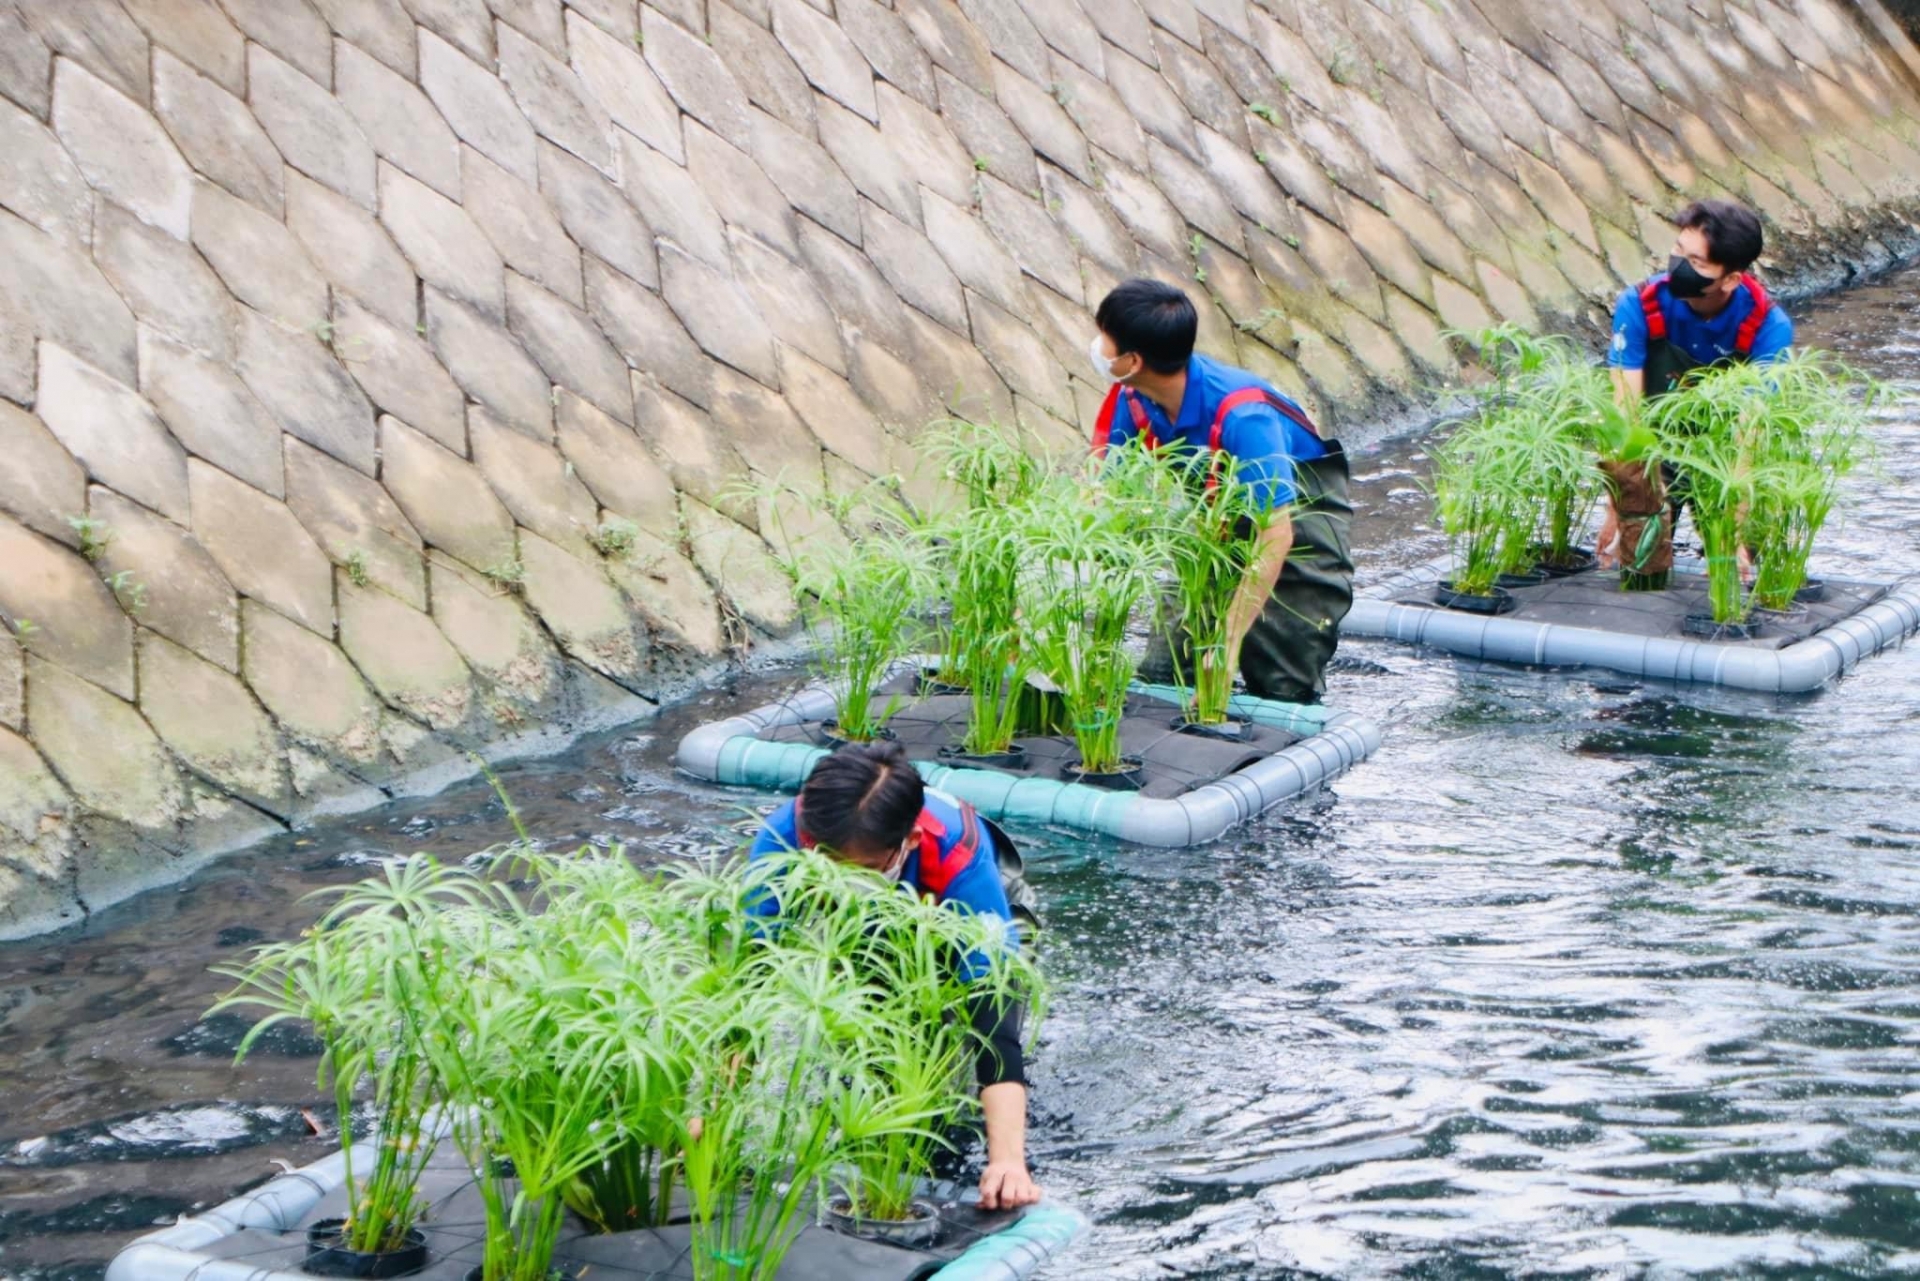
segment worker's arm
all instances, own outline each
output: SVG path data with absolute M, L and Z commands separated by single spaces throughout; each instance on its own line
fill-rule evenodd
M 1645 392 L 1645 368 L 1626 368 L 1614 367 L 1609 370 L 1612 377 L 1616 404 L 1622 409 L 1630 411 L 1643 400 Z
M 987 1163 L 979 1182 L 979 1203 L 982 1209 L 1009 1209 L 1031 1204 L 1041 1199 L 1042 1191 L 1033 1180 L 1026 1164 L 1025 1149 L 1027 1089 L 1023 1082 L 1010 1080 L 984 1087 L 980 1094 L 987 1140 Z
M 1226 640 L 1229 662 L 1237 669 L 1241 645 L 1247 632 L 1262 613 L 1277 584 L 1293 541 L 1292 522 L 1283 508 L 1275 512 L 1270 524 L 1262 532 L 1245 576 L 1229 610 Z

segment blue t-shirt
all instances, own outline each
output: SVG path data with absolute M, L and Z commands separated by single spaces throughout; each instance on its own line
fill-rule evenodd
M 1221 448 L 1236 460 L 1238 478 L 1253 486 L 1258 503 L 1266 510 L 1295 501 L 1295 464 L 1323 457 L 1327 451 L 1322 441 L 1267 402 L 1257 401 L 1234 408 L 1223 425 Z M 1207 449 L 1218 405 L 1229 393 L 1249 387 L 1261 387 L 1294 408 L 1299 406 L 1251 373 L 1195 353 L 1189 360 L 1186 386 L 1177 421 L 1170 424 L 1160 406 L 1131 389 L 1122 389 L 1113 417 L 1109 446 L 1118 446 L 1135 437 L 1136 431 L 1129 399 L 1138 403 L 1144 410 L 1156 438 L 1164 446 L 1180 440 L 1197 449 Z
M 1005 921 L 1008 945 L 1017 948 L 1020 936 L 1000 877 L 998 856 L 991 836 L 982 825 L 979 830 L 978 846 L 971 860 L 955 874 L 937 901 L 960 910 Z M 800 848 L 795 802 L 790 800 L 767 817 L 748 853 L 751 860 Z M 925 793 L 923 815 L 932 819 L 946 833 L 940 840 L 941 855 L 949 854 L 962 832 L 960 801 L 931 787 Z M 919 852 L 915 850 L 908 855 L 900 881 L 901 887 L 915 894 L 923 893 Z M 961 976 L 970 982 L 984 974 L 992 962 L 978 950 L 965 957 Z M 765 917 L 777 916 L 780 909 L 776 897 L 766 894 L 748 906 L 753 915 Z
M 1757 306 L 1752 290 L 1743 282 L 1725 308 L 1712 317 L 1702 317 L 1683 300 L 1674 298 L 1662 278 L 1658 298 L 1667 326 L 1667 339 L 1698 364 L 1710 365 L 1735 356 L 1738 331 Z M 1623 291 L 1616 305 L 1607 365 L 1628 370 L 1645 369 L 1650 332 L 1638 285 Z M 1753 362 L 1766 363 L 1787 352 L 1793 343 L 1793 324 L 1783 308 L 1775 303 L 1762 321 L 1749 355 Z

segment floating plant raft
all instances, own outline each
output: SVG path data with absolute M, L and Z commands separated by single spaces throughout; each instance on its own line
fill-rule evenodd
M 344 1212 L 343 1155 L 337 1153 L 258 1189 L 130 1244 L 108 1265 L 107 1281 L 296 1281 L 306 1277 L 307 1227 Z M 1018 1211 L 987 1213 L 949 1199 L 940 1201 L 939 1233 L 929 1245 L 909 1249 L 814 1226 L 804 1227 L 776 1276 L 783 1281 L 1022 1281 L 1086 1232 L 1087 1221 L 1078 1211 L 1052 1200 Z M 593 1235 L 575 1230 L 564 1233 L 554 1259 L 555 1275 L 615 1281 L 691 1281 L 692 1228 L 682 1221 L 658 1228 Z M 462 1281 L 481 1262 L 485 1229 L 482 1205 L 471 1174 L 452 1151 L 442 1148 L 421 1176 L 420 1191 L 430 1206 L 420 1225 L 427 1239 L 428 1263 L 412 1275 L 431 1281 Z M 372 1147 L 361 1144 L 355 1151 L 356 1166 L 373 1161 Z
M 1061 770 L 1076 754 L 1070 736 L 1016 737 L 1026 759 L 1018 766 L 974 760 L 959 765 L 943 755 L 967 724 L 969 700 L 963 695 L 932 693 L 913 698 L 892 717 L 888 727 L 929 782 L 996 820 L 1063 825 L 1158 847 L 1181 847 L 1210 842 L 1240 822 L 1336 777 L 1377 750 L 1382 736 L 1373 724 L 1351 713 L 1241 696 L 1232 698 L 1228 715 L 1243 724 L 1236 738 L 1218 738 L 1176 730 L 1183 696 L 1173 687 L 1136 684 L 1120 725 L 1123 753 L 1141 761 L 1137 790 L 1117 790 L 1064 779 Z M 678 764 L 694 776 L 717 782 L 797 792 L 815 762 L 837 746 L 826 730 L 835 705 L 830 689 L 815 684 L 784 700 L 693 730 L 679 744 Z M 914 678 L 909 674 L 887 682 L 875 696 L 877 704 L 910 698 Z
M 1377 638 L 1429 646 L 1480 659 L 1539 666 L 1593 666 L 1633 675 L 1770 692 L 1803 692 L 1816 689 L 1870 656 L 1920 630 L 1920 586 L 1910 580 L 1887 584 L 1831 577 L 1803 593 L 1794 610 L 1781 613 L 1755 610 L 1749 620 L 1750 635 L 1690 633 L 1688 618 L 1708 613 L 1706 577 L 1694 567 L 1677 565 L 1668 589 L 1657 592 L 1621 592 L 1616 573 L 1596 570 L 1501 589 L 1514 601 L 1509 613 L 1487 614 L 1437 606 L 1434 592 L 1448 565 L 1444 559 L 1384 581 L 1359 598 L 1341 625 L 1342 636 Z

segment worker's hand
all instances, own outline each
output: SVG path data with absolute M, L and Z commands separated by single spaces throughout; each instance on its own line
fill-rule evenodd
M 1610 502 L 1604 505 L 1601 524 L 1596 537 L 1596 565 L 1602 569 L 1612 569 L 1620 566 L 1620 554 L 1616 546 L 1619 538 L 1619 522 Z
M 1042 1198 L 1042 1190 L 1033 1180 L 1024 1162 L 1015 1160 L 991 1162 L 983 1170 L 979 1185 L 979 1205 L 982 1210 L 1012 1209 L 1036 1203 Z

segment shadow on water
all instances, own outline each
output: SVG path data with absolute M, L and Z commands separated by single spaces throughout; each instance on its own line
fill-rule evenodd
M 1704 1276 L 1878 1275 L 1920 1268 L 1920 734 L 1920 662 L 1908 651 L 1882 656 L 1821 696 L 1789 699 L 1662 686 L 1598 673 L 1512 670 L 1372 643 L 1343 649 L 1330 698 L 1388 726 L 1383 752 L 1330 789 L 1211 848 L 1151 852 L 1051 830 L 1021 832 L 1048 912 L 1047 956 L 1060 988 L 1036 1067 L 1034 1162 L 1045 1185 L 1089 1209 L 1097 1230 L 1055 1277 L 1164 1278 L 1627 1276 L 1655 1269 Z M 230 1065 L 241 1023 L 204 1014 L 221 987 L 207 967 L 301 928 L 314 913 L 302 893 L 362 876 L 373 859 L 417 849 L 458 859 L 510 835 L 500 804 L 480 782 L 295 835 L 101 915 L 83 931 L 0 951 L 0 1275 L 85 1278 L 132 1235 L 332 1149 L 333 1120 L 314 1084 L 313 1042 L 294 1028 L 270 1038 L 243 1070 Z M 642 726 L 505 774 L 526 823 L 552 847 L 623 842 L 653 858 L 732 848 L 767 797 L 678 778 L 670 748 L 688 726 L 765 696 L 791 674 L 744 678 Z M 1883 465 L 1829 536 L 1818 569 L 1883 575 L 1920 568 L 1920 419 L 1886 422 Z M 1364 574 L 1382 574 L 1436 555 L 1417 442 L 1388 442 L 1356 454 Z M 1919 272 L 1828 302 L 1802 321 L 1802 336 L 1920 386 Z

